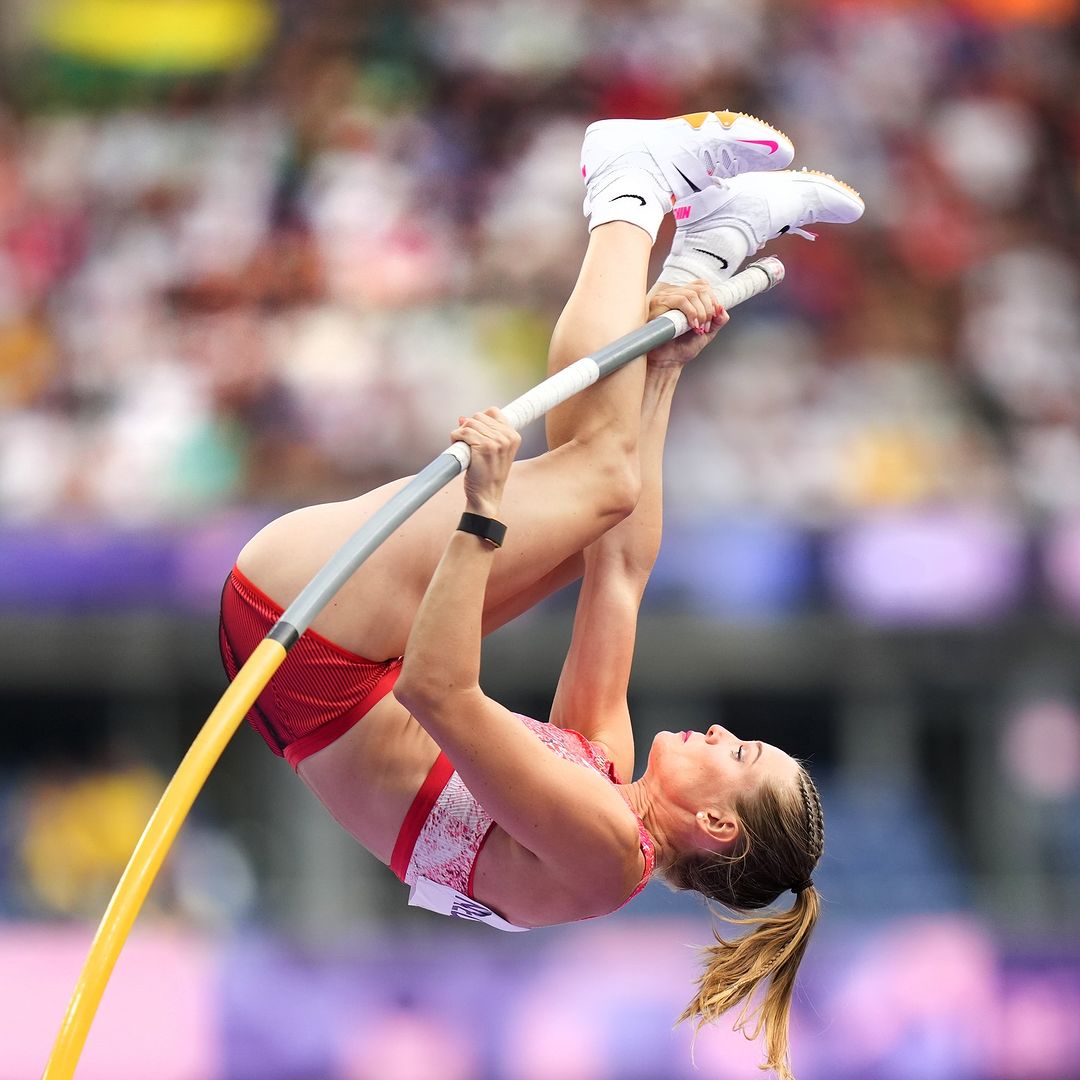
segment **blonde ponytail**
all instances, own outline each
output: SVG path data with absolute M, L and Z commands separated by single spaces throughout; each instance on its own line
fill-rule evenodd
M 823 818 L 819 794 L 805 770 L 801 770 L 795 790 L 762 785 L 752 797 L 739 800 L 735 808 L 743 828 L 737 850 L 723 856 L 694 854 L 680 857 L 663 872 L 673 888 L 695 890 L 740 914 L 740 918 L 723 916 L 725 922 L 754 928 L 729 940 L 714 929 L 717 944 L 704 948 L 705 969 L 699 979 L 697 992 L 678 1021 L 692 1021 L 698 1029 L 741 1004 L 734 1028 L 752 1040 L 764 1034 L 766 1060 L 762 1067 L 774 1070 L 780 1080 L 794 1080 L 789 1061 L 789 1020 L 797 972 L 820 913 L 820 897 L 809 878 L 823 851 Z M 795 891 L 795 902 L 785 911 L 749 916 L 744 913 L 770 906 L 787 890 Z
M 789 1063 L 789 1019 L 797 972 L 820 911 L 820 898 L 815 888 L 811 885 L 799 892 L 789 911 L 773 915 L 724 919 L 733 924 L 752 925 L 755 929 L 730 941 L 714 930 L 717 944 L 702 949 L 706 967 L 699 979 L 697 993 L 679 1018 L 679 1022 L 690 1021 L 699 1029 L 740 1004 L 742 1008 L 733 1028 L 754 1041 L 764 1032 L 766 1059 L 762 1067 L 774 1070 L 780 1080 L 794 1080 Z

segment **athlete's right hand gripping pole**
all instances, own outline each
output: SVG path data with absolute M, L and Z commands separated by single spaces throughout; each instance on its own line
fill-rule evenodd
M 136 847 L 99 926 L 43 1074 L 43 1080 L 71 1080 L 108 980 L 146 895 L 191 806 L 235 730 L 284 659 L 289 648 L 358 567 L 407 518 L 469 465 L 469 449 L 458 441 L 421 471 L 338 550 L 294 600 L 242 667 L 204 725 L 163 794 Z M 618 368 L 687 331 L 688 323 L 682 312 L 667 312 L 587 358 L 576 361 L 513 401 L 502 410 L 518 429 Z M 770 257 L 755 262 L 713 291 L 722 305 L 728 309 L 782 281 L 784 270 L 778 259 Z

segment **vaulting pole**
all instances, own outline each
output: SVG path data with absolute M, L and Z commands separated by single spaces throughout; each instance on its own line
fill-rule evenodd
M 154 879 L 192 805 L 232 735 L 285 658 L 288 650 L 367 557 L 421 506 L 469 465 L 469 448 L 457 441 L 421 471 L 365 523 L 322 567 L 281 616 L 236 675 L 181 762 L 148 823 L 119 882 L 95 936 L 43 1075 L 43 1080 L 71 1080 L 111 973 Z M 557 372 L 502 408 L 515 430 L 523 427 L 567 399 L 649 351 L 687 331 L 688 323 L 682 312 L 669 311 L 609 345 Z M 748 266 L 713 291 L 723 307 L 730 308 L 778 284 L 784 278 L 783 264 L 774 257 L 767 257 Z

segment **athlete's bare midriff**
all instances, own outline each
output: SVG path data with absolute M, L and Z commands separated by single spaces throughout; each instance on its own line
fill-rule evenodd
M 333 817 L 371 853 L 388 865 L 394 845 L 408 809 L 440 752 L 437 744 L 391 694 L 376 704 L 369 713 L 336 741 L 301 761 L 296 772 L 324 804 Z

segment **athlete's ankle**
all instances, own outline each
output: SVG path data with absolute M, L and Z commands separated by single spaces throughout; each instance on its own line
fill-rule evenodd
M 654 174 L 646 169 L 631 168 L 622 170 L 590 187 L 589 194 L 589 232 L 605 225 L 618 222 L 632 224 L 645 231 L 654 243 L 664 215 L 671 209 L 671 197 Z
M 717 285 L 734 275 L 742 263 L 755 249 L 742 230 L 732 227 L 721 227 L 695 239 L 678 234 L 672 250 L 666 259 L 658 280 L 673 284 L 687 284 L 694 280 L 703 279 Z

